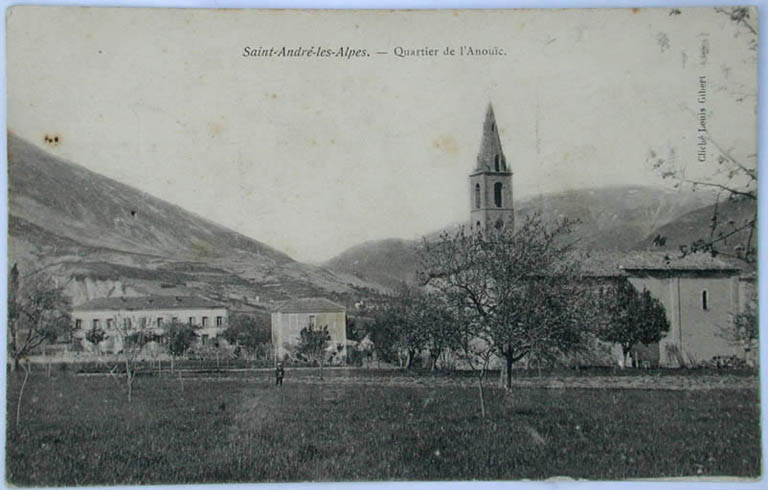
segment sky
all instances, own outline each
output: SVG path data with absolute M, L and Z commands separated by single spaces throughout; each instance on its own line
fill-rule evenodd
M 468 218 L 468 174 L 474 168 L 487 104 L 493 103 L 505 155 L 514 173 L 513 187 L 516 199 L 580 188 L 633 184 L 660 185 L 665 183 L 647 161 L 650 151 L 674 160 L 693 177 L 711 175 L 718 155 L 710 140 L 704 162 L 698 162 L 699 111 L 703 108 L 710 137 L 741 161 L 751 162 L 756 149 L 756 52 L 750 50 L 750 33 L 712 9 L 637 9 L 564 11 L 362 12 L 214 11 L 20 7 L 8 13 L 7 72 L 9 130 L 59 156 L 147 192 L 274 247 L 301 261 L 321 262 L 363 241 L 394 237 L 414 238 Z M 364 48 L 371 56 L 344 58 L 243 56 L 244 48 Z M 446 47 L 459 51 L 462 45 L 503 53 L 497 56 L 442 56 Z M 396 56 L 395 51 L 435 48 L 440 56 Z M 705 101 L 700 101 L 701 77 L 705 77 Z M 45 142 L 46 134 L 60 137 L 56 145 Z

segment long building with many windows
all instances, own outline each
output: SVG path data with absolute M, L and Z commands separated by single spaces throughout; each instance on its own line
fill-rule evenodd
M 106 349 L 117 353 L 123 346 L 118 332 L 131 332 L 149 329 L 160 335 L 164 330 L 164 326 L 174 321 L 195 326 L 201 342 L 205 343 L 223 332 L 229 321 L 228 309 L 224 304 L 198 297 L 180 296 L 145 296 L 141 297 L 125 297 L 97 298 L 76 306 L 73 310 L 72 317 L 75 329 L 74 337 L 81 341 L 85 340 L 88 330 L 101 329 L 111 341 Z

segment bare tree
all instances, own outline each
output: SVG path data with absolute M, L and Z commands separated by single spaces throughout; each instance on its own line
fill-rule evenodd
M 470 331 L 481 339 L 483 343 L 506 361 L 506 386 L 511 388 L 511 372 L 514 364 L 529 355 L 554 357 L 579 347 L 586 334 L 585 328 L 592 304 L 586 300 L 585 289 L 579 283 L 579 262 L 570 255 L 572 248 L 567 239 L 573 224 L 567 220 L 546 224 L 537 215 L 528 217 L 517 232 L 505 229 L 469 234 L 462 230 L 454 235 L 444 234 L 438 242 L 425 242 L 421 252 L 423 281 L 444 295 L 448 304 L 452 305 L 461 321 L 474 326 Z
M 14 265 L 9 274 L 8 297 L 8 353 L 13 362 L 10 369 L 15 370 L 19 365 L 20 360 L 26 357 L 34 350 L 46 342 L 53 342 L 59 337 L 71 335 L 73 328 L 70 316 L 71 302 L 50 275 L 40 271 L 21 276 L 18 266 Z
M 156 318 L 152 316 L 140 316 L 121 312 L 109 319 L 106 327 L 107 335 L 113 336 L 118 357 L 125 371 L 125 375 L 128 403 L 132 401 L 133 384 L 135 380 L 137 367 L 144 345 L 161 337 L 153 325 L 156 325 Z
M 665 179 L 673 180 L 675 187 L 686 187 L 694 190 L 711 191 L 715 200 L 709 226 L 689 244 L 682 245 L 680 251 L 683 256 L 698 252 L 707 252 L 713 255 L 730 256 L 752 264 L 756 259 L 757 193 L 757 155 L 720 141 L 709 130 L 711 123 L 698 128 L 701 144 L 713 147 L 716 155 L 714 163 L 708 174 L 697 168 L 694 176 L 679 159 L 677 149 L 673 147 L 664 149 L 650 148 L 646 161 Z M 756 11 L 751 7 L 715 7 L 714 11 L 729 18 L 734 28 L 734 36 L 744 38 L 748 48 L 746 59 L 732 61 L 756 64 L 757 36 L 757 26 Z M 744 108 L 745 112 L 756 110 L 757 93 L 750 87 L 740 85 L 733 87 L 717 87 L 730 94 L 735 104 L 741 104 L 748 100 L 751 105 Z M 735 219 L 725 214 L 724 203 L 735 203 L 755 208 L 749 216 Z M 669 14 L 680 15 L 680 11 L 676 10 Z M 692 118 L 699 117 L 694 111 Z

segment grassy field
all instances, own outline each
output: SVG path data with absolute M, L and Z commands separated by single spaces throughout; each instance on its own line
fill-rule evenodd
M 753 477 L 760 473 L 759 395 L 755 389 L 722 390 L 514 389 L 507 395 L 494 388 L 488 394 L 489 417 L 480 419 L 476 389 L 465 386 L 387 386 L 387 376 L 376 376 L 382 383 L 353 386 L 334 382 L 308 383 L 289 377 L 282 389 L 274 388 L 268 371 L 222 379 L 201 377 L 185 380 L 183 393 L 178 378 L 141 376 L 135 383 L 133 403 L 127 404 L 124 388 L 113 379 L 58 373 L 52 379 L 35 373 L 25 388 L 19 428 L 15 426 L 16 403 L 22 378 L 14 373 L 8 377 L 6 480 L 15 485 L 71 485 L 323 480 L 539 479 L 556 476 L 597 479 L 725 475 Z

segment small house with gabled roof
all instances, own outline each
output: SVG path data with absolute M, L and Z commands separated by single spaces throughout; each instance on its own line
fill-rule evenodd
M 346 307 L 324 298 L 301 298 L 284 301 L 276 305 L 273 309 L 271 315 L 272 341 L 275 349 L 276 359 L 283 360 L 293 352 L 293 348 L 299 341 L 300 333 L 303 328 L 320 328 L 327 326 L 331 339 L 328 349 L 329 355 L 334 354 L 332 362 L 343 362 L 346 357 Z

